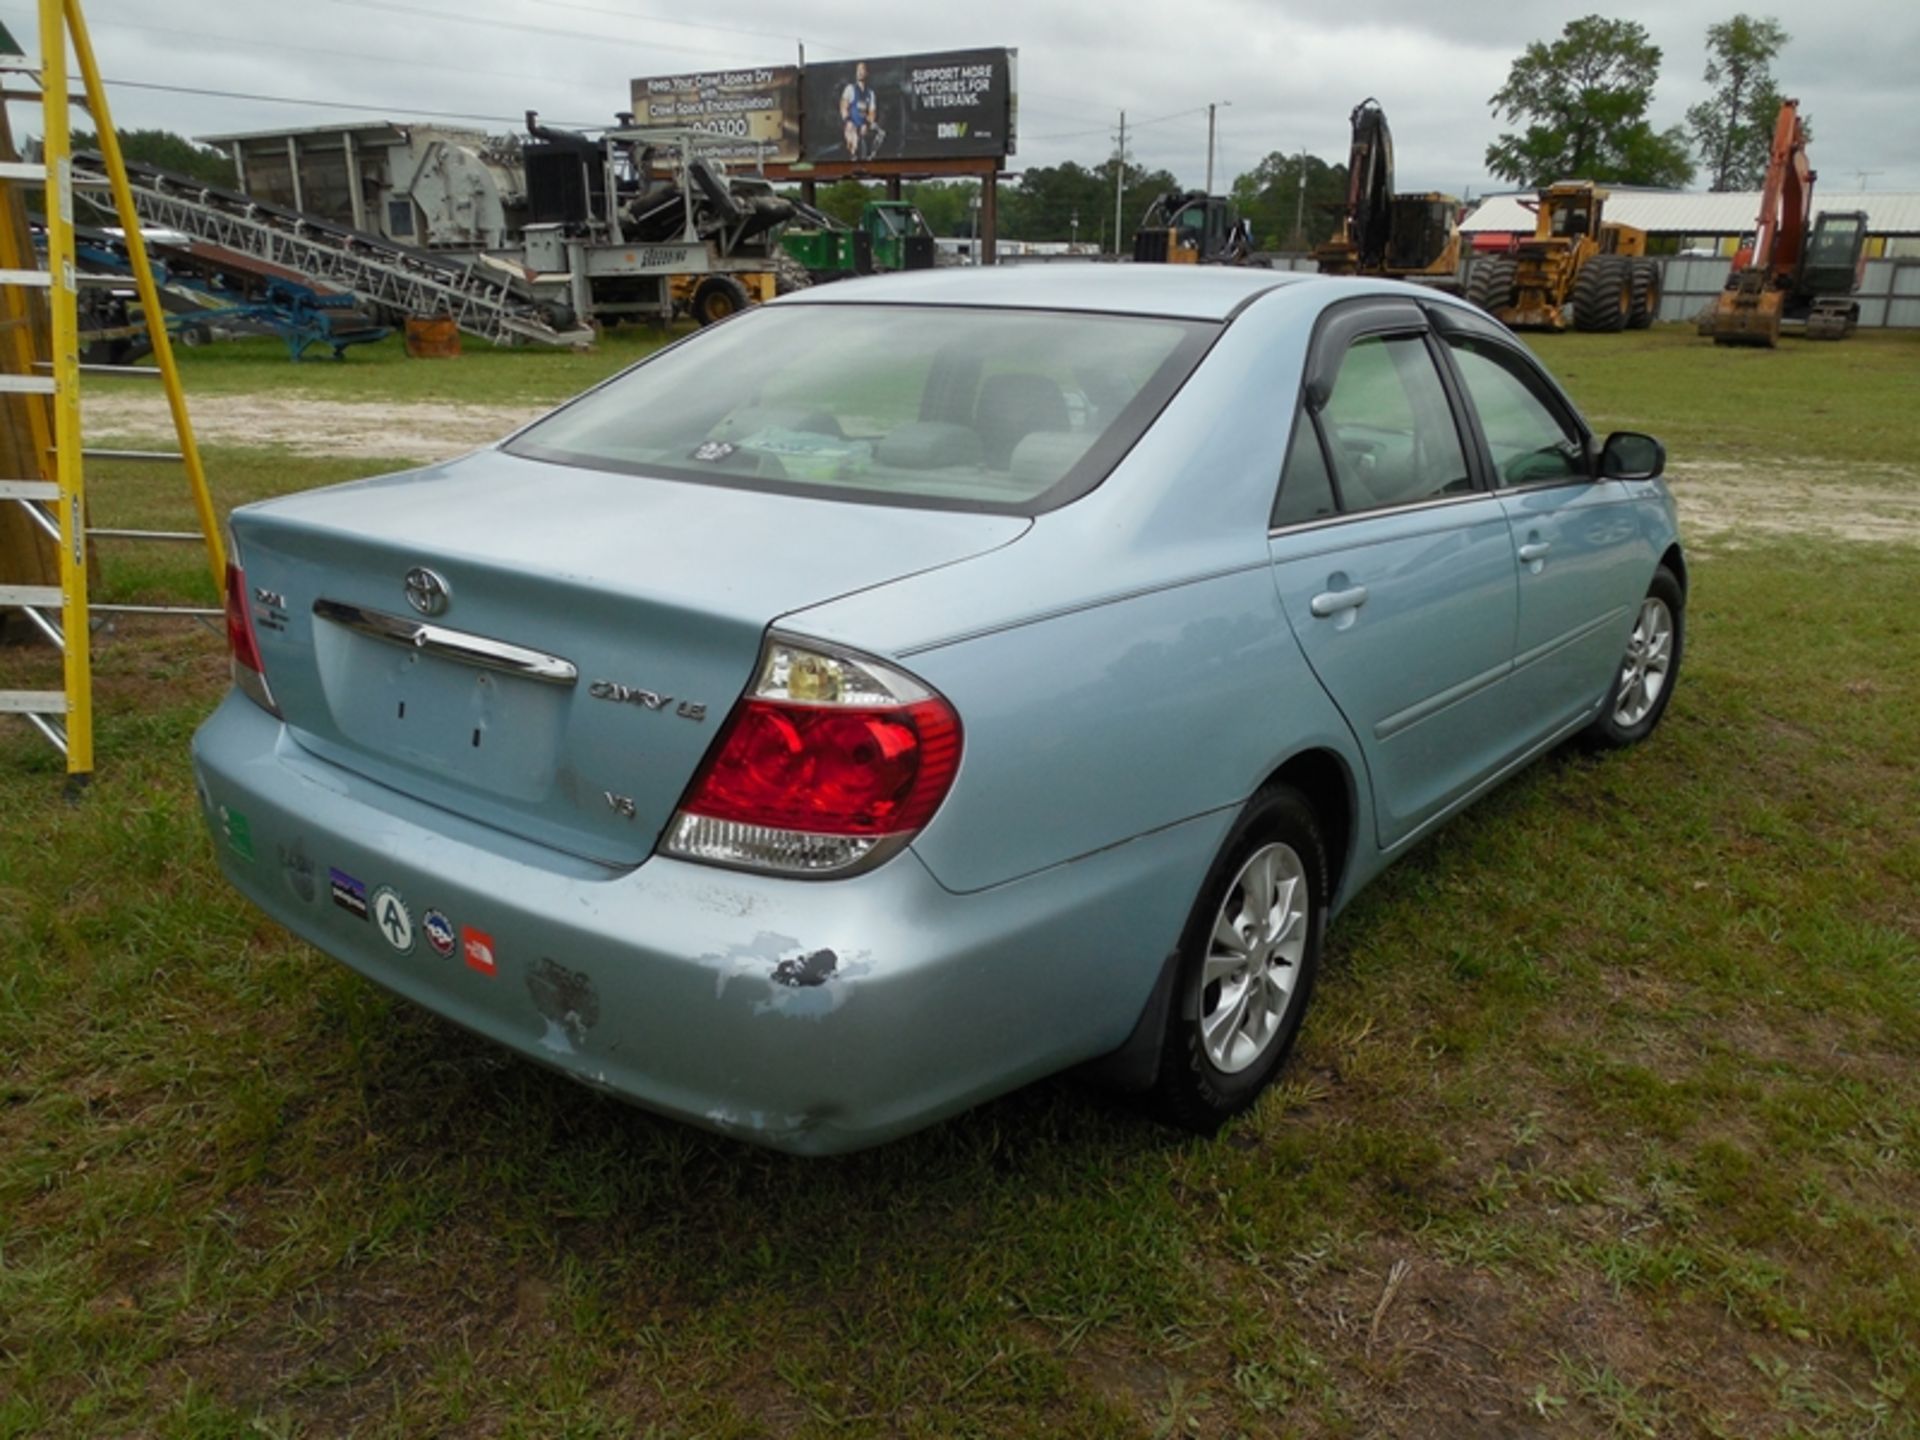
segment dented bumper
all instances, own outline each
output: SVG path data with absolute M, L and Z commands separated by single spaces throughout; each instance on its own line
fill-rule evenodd
M 827 1154 L 882 1142 L 1022 1083 L 1117 1048 L 1137 1021 L 1228 819 L 1211 815 L 987 891 L 962 896 L 942 889 L 911 851 L 868 874 L 824 883 L 780 880 L 655 858 L 632 870 L 609 869 L 459 818 L 308 754 L 264 710 L 232 695 L 195 736 L 193 761 L 222 870 L 247 897 L 303 939 L 407 999 L 532 1058 L 661 1113 L 784 1150 Z

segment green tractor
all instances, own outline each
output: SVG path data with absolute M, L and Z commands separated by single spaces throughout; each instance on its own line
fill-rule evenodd
M 934 235 L 918 208 L 908 201 L 866 202 L 857 225 L 848 228 L 817 209 L 796 203 L 796 218 L 780 236 L 786 255 L 806 270 L 812 282 L 885 272 L 931 268 L 936 264 Z

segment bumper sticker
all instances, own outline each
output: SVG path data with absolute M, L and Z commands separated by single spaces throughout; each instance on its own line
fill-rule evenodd
M 451 957 L 456 948 L 456 933 L 449 919 L 439 909 L 428 909 L 422 919 L 422 928 L 433 951 L 441 957 Z
M 488 934 L 469 926 L 461 930 L 463 954 L 468 967 L 485 975 L 494 976 L 497 972 L 493 938 Z
M 404 901 L 392 887 L 383 885 L 374 890 L 371 899 L 372 918 L 381 935 L 393 949 L 402 954 L 410 953 L 414 946 L 414 925 L 411 912 Z
M 337 868 L 330 868 L 330 886 L 333 903 L 364 921 L 368 918 L 369 912 L 366 885 L 358 879 Z
M 226 839 L 230 848 L 243 859 L 249 862 L 254 861 L 255 857 L 249 821 L 243 813 L 223 805 L 218 809 Z

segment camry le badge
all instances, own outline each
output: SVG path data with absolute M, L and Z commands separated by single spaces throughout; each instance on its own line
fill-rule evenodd
M 660 712 L 675 704 L 674 697 L 656 692 L 607 680 L 598 680 L 591 683 L 588 693 L 592 698 L 633 705 L 649 711 Z M 706 703 L 680 700 L 672 712 L 680 718 L 702 723 L 706 717 Z
M 414 567 L 407 572 L 404 582 L 405 593 L 409 603 L 418 612 L 427 616 L 438 616 L 446 612 L 450 604 L 451 588 L 446 580 L 434 570 L 424 567 Z

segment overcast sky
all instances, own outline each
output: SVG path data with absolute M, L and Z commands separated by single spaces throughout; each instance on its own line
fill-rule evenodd
M 1591 4 L 1450 4 L 1443 0 L 1371 0 L 1346 6 L 1246 0 L 978 0 L 952 5 L 877 5 L 871 0 L 730 0 L 677 7 L 664 0 L 84 0 L 103 72 L 110 78 L 365 106 L 364 112 L 130 89 L 111 94 L 118 124 L 204 134 L 402 115 L 403 107 L 499 117 L 495 130 L 529 107 L 556 121 L 601 122 L 624 105 L 633 76 L 793 61 L 798 40 L 814 60 L 1004 44 L 1020 50 L 1020 149 L 1010 168 L 1106 157 L 1118 109 L 1128 111 L 1130 155 L 1196 186 L 1204 181 L 1207 102 L 1232 102 L 1219 110 L 1217 186 L 1277 148 L 1342 158 L 1350 107 L 1369 94 L 1383 102 L 1395 135 L 1398 188 L 1478 194 L 1497 185 L 1484 171 L 1483 152 L 1498 128 L 1485 103 L 1527 41 L 1551 36 Z M 1920 188 L 1920 5 L 1909 0 L 1805 0 L 1755 9 L 1779 17 L 1793 37 L 1775 69 L 1814 127 L 1820 193 Z M 1652 119 L 1671 125 L 1703 94 L 1704 29 L 1735 12 L 1732 0 L 1670 0 L 1608 12 L 1641 21 L 1665 52 Z M 29 0 L 0 0 L 0 17 L 30 49 L 36 28 Z M 16 108 L 17 126 L 38 128 Z

